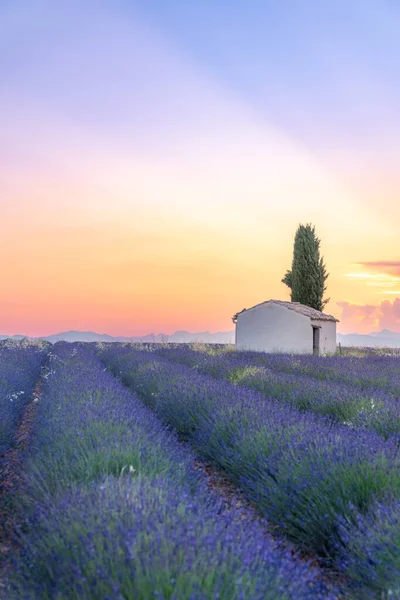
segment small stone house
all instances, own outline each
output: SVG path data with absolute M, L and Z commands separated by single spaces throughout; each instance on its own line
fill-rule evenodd
M 336 350 L 336 318 L 300 303 L 276 300 L 269 300 L 237 313 L 232 317 L 236 327 L 235 336 L 235 343 L 238 350 L 253 350 L 265 352 L 274 352 L 308 354 L 334 354 Z

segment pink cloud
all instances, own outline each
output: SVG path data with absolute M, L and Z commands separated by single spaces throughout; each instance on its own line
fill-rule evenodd
M 357 263 L 363 266 L 367 267 L 373 270 L 377 270 L 384 273 L 397 276 L 400 276 L 400 261 L 368 261 L 364 262 Z
M 337 303 L 342 310 L 342 313 L 339 319 L 340 323 L 338 327 L 342 333 L 350 333 L 354 332 L 363 333 L 369 333 L 370 331 L 379 330 L 379 325 L 380 311 L 378 306 L 368 305 L 357 305 L 342 301 Z
M 389 301 L 383 301 L 380 306 L 381 313 L 380 324 L 380 329 L 388 329 L 394 331 L 400 332 L 400 298 L 396 298 L 392 303 Z
M 373 331 L 378 331 L 386 329 L 400 333 L 400 298 L 395 298 L 392 302 L 387 300 L 383 301 L 378 305 L 361 305 L 348 303 L 343 301 L 336 304 L 343 310 L 340 318 L 339 331 L 343 333 L 351 333 L 355 332 L 362 333 L 369 333 Z

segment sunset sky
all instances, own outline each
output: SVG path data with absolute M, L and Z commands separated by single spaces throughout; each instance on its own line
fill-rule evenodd
M 301 0 L 189 0 L 1 0 L 0 5 L 0 178 L 1 236 L 0 334 L 44 335 L 74 329 L 129 335 L 175 331 L 232 330 L 232 314 L 269 298 L 289 300 L 289 290 L 280 280 L 291 264 L 294 234 L 299 223 L 314 223 L 329 273 L 327 311 L 340 319 L 339 332 L 400 331 L 400 3 L 396 0 Z

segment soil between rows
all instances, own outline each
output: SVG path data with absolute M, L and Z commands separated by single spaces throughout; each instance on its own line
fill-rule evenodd
M 23 454 L 29 447 L 34 427 L 36 410 L 42 394 L 43 382 L 41 378 L 37 383 L 31 396 L 31 400 L 25 406 L 14 440 L 14 446 L 0 458 L 3 463 L 3 471 L 0 483 L 0 598 L 4 597 L 6 575 L 9 571 L 12 554 L 19 549 L 14 535 L 17 516 L 12 507 L 13 499 L 20 489 L 23 478 Z

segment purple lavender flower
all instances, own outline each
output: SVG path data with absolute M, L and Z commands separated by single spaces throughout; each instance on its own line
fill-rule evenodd
M 261 524 L 243 518 L 243 511 L 223 513 L 221 501 L 207 489 L 204 481 L 194 467 L 194 455 L 179 443 L 176 437 L 135 394 L 127 390 L 104 368 L 89 345 L 59 343 L 54 346 L 51 376 L 47 378 L 40 403 L 35 438 L 26 467 L 26 484 L 23 490 L 24 522 L 20 535 L 23 551 L 15 565 L 15 575 L 9 583 L 8 598 L 53 599 L 66 597 L 73 599 L 123 598 L 143 600 L 154 597 L 172 599 L 292 599 L 335 598 L 335 592 L 330 592 L 307 563 L 278 548 L 265 534 Z M 151 365 L 143 363 L 142 374 L 151 376 Z

